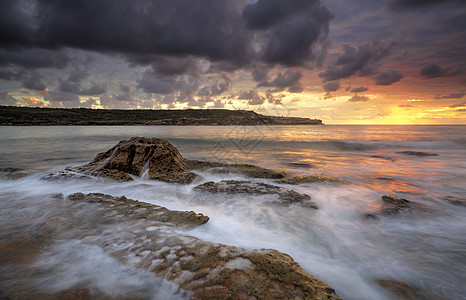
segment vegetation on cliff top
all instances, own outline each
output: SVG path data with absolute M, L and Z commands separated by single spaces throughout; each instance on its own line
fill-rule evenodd
M 277 117 L 261 115 L 252 111 L 238 110 L 214 109 L 159 110 L 134 110 L 70 108 L 38 108 L 6 106 L 0 106 L 0 125 L 296 125 L 300 124 L 305 125 L 317 125 L 322 124 L 321 120 L 305 118 L 283 117 Z

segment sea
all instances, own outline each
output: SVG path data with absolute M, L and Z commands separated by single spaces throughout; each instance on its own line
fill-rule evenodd
M 58 232 L 32 259 L 14 260 L 14 264 L 4 258 L 0 268 L 0 299 L 2 290 L 18 290 L 26 299 L 29 291 L 38 290 L 44 293 L 55 293 L 76 286 L 86 287 L 114 298 L 138 292 L 148 299 L 178 299 L 188 297 L 175 283 L 159 278 L 153 273 L 138 268 L 133 260 L 119 261 L 105 251 L 104 244 L 115 240 L 131 245 L 131 226 L 101 224 L 85 206 L 69 206 L 65 200 L 53 195 L 98 192 L 160 205 L 173 210 L 190 210 L 210 216 L 210 222 L 182 233 L 208 241 L 250 249 L 275 249 L 288 254 L 308 273 L 326 282 L 344 299 L 398 299 L 398 297 L 380 284 L 380 280 L 398 282 L 419 299 L 466 299 L 466 125 L 332 125 L 314 126 L 301 125 L 297 126 L 70 126 L 0 127 L 0 167 L 20 168 L 28 175 L 19 179 L 0 178 L 0 244 L 5 245 L 28 237 L 31 228 L 53 225 Z M 236 174 L 214 174 L 207 172 L 196 172 L 201 177 L 191 184 L 172 184 L 136 177 L 134 181 L 121 183 L 100 178 L 47 181 L 42 178 L 52 172 L 87 163 L 98 153 L 109 149 L 120 141 L 136 136 L 169 140 L 185 158 L 232 163 L 245 163 L 284 171 L 291 175 L 325 174 L 348 180 L 348 184 L 321 182 L 292 185 L 275 183 L 272 179 L 255 179 Z M 198 184 L 225 179 L 249 180 L 277 185 L 310 195 L 320 209 L 305 208 L 297 204 L 287 206 L 270 203 L 266 198 L 252 195 L 201 194 L 192 188 Z M 382 195 L 392 195 L 419 204 L 419 208 L 367 219 L 366 214 L 376 212 L 382 205 Z M 437 154 L 429 156 L 410 155 L 403 151 Z

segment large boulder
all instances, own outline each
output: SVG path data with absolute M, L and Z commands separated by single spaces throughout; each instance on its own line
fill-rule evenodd
M 148 179 L 159 180 L 167 182 L 188 183 L 194 180 L 197 176 L 186 168 L 184 164 L 185 160 L 176 147 L 164 140 L 153 138 L 134 137 L 129 140 L 123 140 L 107 151 L 98 154 L 91 163 L 80 167 L 72 168 L 67 168 L 68 171 L 74 171 L 80 173 L 87 173 L 93 175 L 101 176 L 124 181 L 132 180 L 130 175 L 137 176 L 143 176 Z
M 176 147 L 164 140 L 153 138 L 146 138 L 134 137 L 127 141 L 123 140 L 108 151 L 98 154 L 91 163 L 100 169 L 117 170 L 129 174 L 137 176 L 142 176 L 146 174 L 149 179 L 155 179 L 170 182 L 190 182 L 197 176 L 187 170 L 183 164 L 184 159 Z
M 77 167 L 67 167 L 65 171 L 55 172 L 47 175 L 43 178 L 47 180 L 64 179 L 70 179 L 88 178 L 89 175 L 105 177 L 121 181 L 126 181 L 133 180 L 133 176 L 139 176 L 145 179 L 158 180 L 171 183 L 189 183 L 198 177 L 192 170 L 202 170 L 204 171 L 236 173 L 256 178 L 273 178 L 271 179 L 283 178 L 286 174 L 282 171 L 277 171 L 264 168 L 257 166 L 245 164 L 229 164 L 214 162 L 191 160 L 184 158 L 180 153 L 177 148 L 167 141 L 154 138 L 134 137 L 129 140 L 123 140 L 107 151 L 97 154 L 93 161 L 85 165 Z

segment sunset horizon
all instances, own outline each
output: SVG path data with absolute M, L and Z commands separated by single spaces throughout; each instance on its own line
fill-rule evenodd
M 342 2 L 334 0 L 253 1 L 239 0 L 223 5 L 208 1 L 195 4 L 181 0 L 166 5 L 149 1 L 85 2 L 71 4 L 60 1 L 23 1 L 5 1 L 1 15 L 0 44 L 0 105 L 39 107 L 70 107 L 140 109 L 218 108 L 248 110 L 276 115 L 322 119 L 326 124 L 466 124 L 466 72 L 465 5 L 457 0 L 441 1 L 387 0 Z

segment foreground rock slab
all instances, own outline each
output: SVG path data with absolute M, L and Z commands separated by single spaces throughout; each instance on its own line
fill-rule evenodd
M 320 280 L 315 278 L 308 274 L 288 255 L 275 250 L 250 250 L 202 241 L 196 238 L 177 233 L 160 230 L 154 224 L 149 231 L 140 230 L 132 233 L 131 246 L 121 247 L 121 236 L 117 236 L 114 241 L 104 240 L 104 246 L 106 251 L 122 262 L 128 262 L 126 258 L 129 254 L 140 258 L 135 267 L 146 269 L 162 277 L 175 282 L 186 291 L 191 293 L 191 299 L 339 299 L 334 290 Z M 208 217 L 190 212 L 173 212 L 160 207 L 143 203 L 122 197 L 116 197 L 100 194 L 83 194 L 79 193 L 69 196 L 69 200 L 92 203 L 99 206 L 101 213 L 111 213 L 115 210 L 124 216 L 146 222 L 162 221 L 166 224 L 171 223 L 177 226 L 191 226 L 204 223 Z
M 308 195 L 299 193 L 290 189 L 268 184 L 256 182 L 232 180 L 225 180 L 218 182 L 211 181 L 197 186 L 193 189 L 200 191 L 214 193 L 240 194 L 257 195 L 276 194 L 281 201 L 286 204 L 295 203 L 300 203 L 304 206 L 316 209 L 318 208 L 316 204 L 310 201 L 311 197 Z
M 107 151 L 97 154 L 93 161 L 85 165 L 77 167 L 67 167 L 64 171 L 52 173 L 43 178 L 47 180 L 62 179 L 73 179 L 86 178 L 86 176 L 98 176 L 112 179 L 120 181 L 128 181 L 133 180 L 133 177 L 140 177 L 144 179 L 158 180 L 170 183 L 190 183 L 199 176 L 191 171 L 198 170 L 210 170 L 211 172 L 228 173 L 236 173 L 256 178 L 269 178 L 273 179 L 282 178 L 287 175 L 282 171 L 277 171 L 247 164 L 229 164 L 185 159 L 179 152 L 178 149 L 167 141 L 154 138 L 133 137 L 129 140 L 123 140 Z
M 207 216 L 190 211 L 176 211 L 168 210 L 167 208 L 130 199 L 123 196 L 119 197 L 114 197 L 99 193 L 84 194 L 80 193 L 76 193 L 69 196 L 68 199 L 72 201 L 84 201 L 90 203 L 97 203 L 111 207 L 119 213 L 124 215 L 131 219 L 141 219 L 149 221 L 155 221 L 159 222 L 170 223 L 176 226 L 187 228 L 192 228 L 205 223 L 210 219 Z

